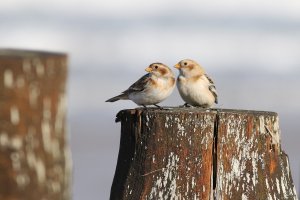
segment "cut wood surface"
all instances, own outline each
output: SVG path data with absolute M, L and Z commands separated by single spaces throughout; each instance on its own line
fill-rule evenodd
M 70 185 L 71 167 L 69 151 L 69 147 L 67 143 L 67 135 L 65 127 L 66 107 L 65 87 L 67 74 L 67 56 L 63 54 L 29 51 L 2 49 L 0 52 L 0 200 L 61 200 L 70 199 Z
M 120 111 L 117 116 L 116 121 L 121 121 L 121 137 L 118 161 L 112 186 L 110 199 L 114 200 L 121 199 L 215 199 L 297 199 L 295 188 L 292 179 L 287 156 L 281 149 L 278 117 L 276 113 L 255 111 L 216 109 L 207 110 L 196 108 L 170 108 L 162 110 L 151 108 L 145 109 L 140 108 Z

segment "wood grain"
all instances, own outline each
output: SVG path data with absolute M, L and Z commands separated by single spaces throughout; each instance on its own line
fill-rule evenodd
M 295 188 L 292 179 L 287 156 L 281 149 L 279 123 L 277 114 L 273 112 L 267 112 L 240 110 L 184 108 L 170 108 L 162 110 L 151 108 L 145 109 L 139 108 L 120 111 L 117 116 L 116 121 L 121 121 L 121 137 L 118 161 L 111 191 L 110 200 L 129 199 L 133 200 L 140 199 L 241 199 L 297 199 Z
M 70 187 L 71 165 L 65 125 L 66 109 L 66 100 L 67 56 L 64 54 L 60 54 L 44 52 L 26 51 L 6 49 L 0 50 L 0 199 L 10 200 L 23 199 L 33 200 L 50 199 L 70 199 Z

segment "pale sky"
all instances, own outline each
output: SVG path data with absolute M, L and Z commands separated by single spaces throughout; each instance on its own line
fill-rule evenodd
M 179 59 L 187 57 L 201 59 L 200 63 L 211 66 L 212 70 L 219 70 L 221 64 L 230 70 L 246 61 L 255 68 L 278 71 L 289 71 L 297 69 L 300 62 L 300 1 L 292 0 L 285 1 L 273 0 L 250 0 L 238 1 L 234 0 L 218 1 L 198 1 L 194 0 L 188 1 L 171 0 L 165 1 L 154 0 L 150 1 L 130 0 L 107 1 L 91 0 L 86 1 L 72 0 L 61 1 L 57 0 L 46 1 L 28 0 L 5 0 L 0 2 L 1 22 L 0 32 L 1 36 L 0 43 L 2 47 L 41 49 L 67 52 L 73 57 L 72 62 L 84 64 L 91 60 L 97 65 L 91 65 L 89 69 L 101 69 L 96 66 L 111 64 L 118 65 L 122 63 L 127 64 L 130 69 L 135 70 L 137 66 L 157 60 L 161 60 L 172 63 Z M 86 45 L 88 49 L 82 49 Z
M 300 1 L 292 0 L 287 1 L 271 0 L 260 1 L 254 0 L 238 1 L 234 0 L 218 1 L 200 1 L 192 0 L 186 1 L 172 0 L 164 1 L 154 0 L 150 1 L 128 0 L 108 1 L 90 0 L 86 1 L 76 0 L 67 0 L 63 1 L 57 0 L 46 1 L 28 0 L 11 0 L 0 2 L 1 22 L 0 32 L 1 36 L 0 43 L 2 47 L 42 49 L 67 52 L 72 56 L 72 62 L 84 64 L 88 61 L 96 64 L 88 67 L 100 70 L 99 65 L 117 65 L 124 64 L 133 71 L 139 66 L 154 61 L 160 60 L 171 63 L 186 57 L 200 59 L 200 63 L 211 66 L 212 70 L 220 69 L 221 65 L 233 69 L 246 61 L 255 68 L 277 71 L 290 71 L 298 68 L 300 61 Z
M 183 13 L 188 10 L 198 12 L 202 14 L 210 14 L 212 13 L 222 15 L 232 14 L 232 12 L 242 14 L 255 12 L 256 14 L 272 16 L 285 17 L 292 19 L 299 19 L 300 15 L 299 10 L 300 6 L 300 2 L 296 0 L 266 0 L 262 1 L 258 0 L 244 0 L 238 1 L 234 0 L 218 1 L 208 1 L 210 0 L 203 1 L 191 0 L 187 1 L 173 0 L 160 1 L 160 0 L 143 1 L 139 0 L 113 0 L 109 1 L 89 0 L 84 1 L 80 0 L 48 0 L 44 1 L 32 0 L 2 0 L 0 4 L 1 5 L 0 10 L 5 11 L 18 11 L 27 9 L 32 10 L 51 11 L 60 12 L 68 14 L 83 14 L 103 16 L 107 15 L 124 16 L 148 15 L 150 16 L 168 10 L 176 10 Z

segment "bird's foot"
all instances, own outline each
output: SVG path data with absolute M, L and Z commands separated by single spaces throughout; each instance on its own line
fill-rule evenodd
M 161 110 L 165 109 L 164 108 L 156 104 L 152 104 Z
M 178 107 L 180 107 L 180 108 L 193 107 L 193 106 L 187 103 L 184 104 Z
M 147 106 L 143 105 L 142 105 L 145 110 L 148 110 Z

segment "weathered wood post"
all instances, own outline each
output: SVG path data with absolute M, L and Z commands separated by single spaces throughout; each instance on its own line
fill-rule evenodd
M 65 97 L 67 69 L 67 56 L 64 54 L 16 50 L 0 49 L 0 199 L 7 200 L 48 200 L 52 199 L 59 200 L 66 200 L 70 199 L 70 169 L 71 167 L 69 149 L 67 142 L 65 123 L 66 111 L 66 97 Z
M 148 109 L 122 110 L 117 116 L 117 121 L 121 121 L 121 137 L 118 161 L 109 199 L 115 200 L 130 199 L 134 200 L 141 199 L 218 199 L 244 199 L 297 199 L 295 188 L 292 179 L 287 156 L 281 149 L 278 117 L 276 113 L 268 112 L 217 109 L 207 110 L 192 108 L 173 108 L 168 110 Z

